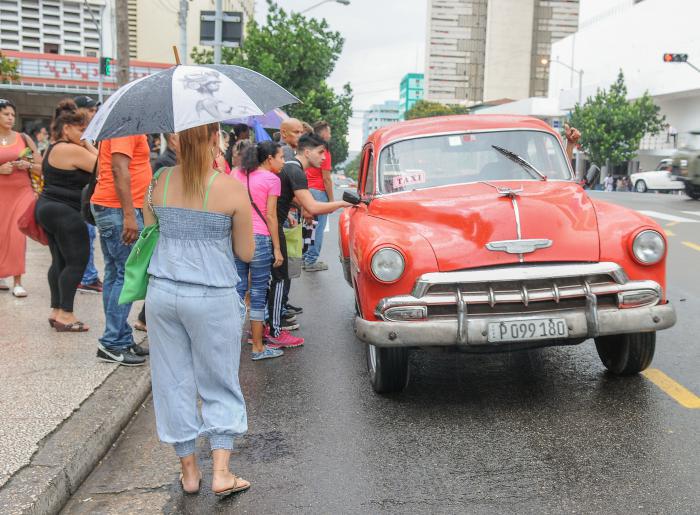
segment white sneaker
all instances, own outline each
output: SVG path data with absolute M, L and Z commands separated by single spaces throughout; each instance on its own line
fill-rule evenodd
M 12 291 L 12 294 L 16 297 L 26 297 L 27 295 L 27 291 L 20 285 L 15 285 Z
M 4 278 L 0 278 L 0 289 L 1 291 L 5 291 L 10 289 L 5 279 Z

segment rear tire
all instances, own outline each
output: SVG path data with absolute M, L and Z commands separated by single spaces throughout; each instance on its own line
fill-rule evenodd
M 640 333 L 606 336 L 596 338 L 595 343 L 598 354 L 605 367 L 613 374 L 623 376 L 636 374 L 649 367 L 654 356 L 656 335 L 655 331 L 646 333 Z
M 635 184 L 635 191 L 639 193 L 644 193 L 648 191 L 647 183 L 643 180 L 638 180 Z
M 696 200 L 700 200 L 700 186 L 695 186 L 689 183 L 686 183 L 686 187 L 685 189 L 686 193 L 691 199 Z
M 408 359 L 409 353 L 408 349 L 404 348 L 393 348 L 377 347 L 368 343 L 367 348 L 367 365 L 371 383 L 375 392 L 382 394 L 387 393 L 401 392 L 405 388 L 408 383 L 409 375 L 409 363 Z

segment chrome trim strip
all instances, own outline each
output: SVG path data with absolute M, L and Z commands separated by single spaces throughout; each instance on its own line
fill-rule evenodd
M 513 281 L 566 278 L 609 274 L 619 284 L 625 284 L 628 279 L 623 269 L 614 262 L 601 262 L 599 263 L 574 263 L 544 264 L 531 264 L 497 267 L 482 268 L 450 272 L 435 272 L 423 274 L 417 279 L 411 295 L 416 298 L 423 297 L 432 285 L 451 285 L 459 283 L 497 283 L 503 281 Z
M 516 225 L 516 229 L 517 239 L 520 240 L 522 239 L 521 223 L 519 210 L 516 197 L 512 195 L 511 200 L 514 211 Z M 524 257 L 523 253 L 519 253 L 518 256 L 519 262 L 522 263 L 524 262 Z
M 458 288 L 457 293 L 457 322 L 458 326 L 457 335 L 458 343 L 463 344 L 468 343 L 466 337 L 466 320 L 466 304 L 463 298 L 462 293 Z

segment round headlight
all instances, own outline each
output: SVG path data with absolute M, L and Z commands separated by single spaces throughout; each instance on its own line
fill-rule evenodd
M 375 252 L 371 260 L 371 268 L 374 275 L 377 279 L 383 282 L 393 282 L 399 279 L 403 273 L 405 268 L 404 259 L 400 252 L 392 248 L 383 248 Z
M 658 232 L 651 230 L 646 230 L 639 233 L 635 238 L 632 247 L 634 255 L 638 262 L 646 265 L 650 265 L 658 263 L 664 257 L 666 248 L 664 239 Z

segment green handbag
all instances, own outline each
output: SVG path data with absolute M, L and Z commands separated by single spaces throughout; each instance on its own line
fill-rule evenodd
M 157 220 L 154 224 L 144 227 L 137 241 L 134 245 L 126 261 L 123 286 L 118 300 L 119 304 L 125 304 L 145 299 L 149 278 L 147 271 L 160 236 L 159 224 Z M 152 194 L 153 188 L 164 167 L 155 173 L 148 190 L 147 197 L 148 206 L 153 213 Z M 172 168 L 170 168 L 166 177 L 163 196 L 163 205 L 165 205 L 166 195 Z

